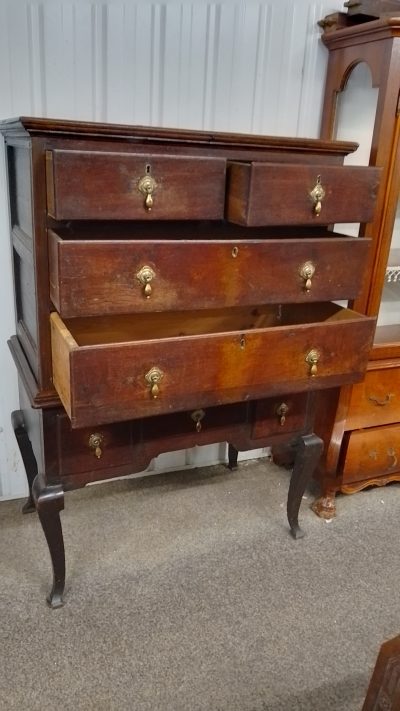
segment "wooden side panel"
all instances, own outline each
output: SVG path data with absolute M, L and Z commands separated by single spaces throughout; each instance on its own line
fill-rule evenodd
M 100 240 L 62 240 L 56 233 L 49 231 L 50 292 L 53 303 L 63 318 L 137 312 L 166 311 L 176 309 L 210 308 L 263 303 L 286 303 L 327 301 L 335 299 L 353 299 L 359 293 L 370 240 L 336 237 L 294 240 L 253 240 L 195 241 L 171 240 L 166 241 Z M 151 290 L 147 297 L 137 275 L 145 265 L 154 272 L 149 286 Z M 301 276 L 301 268 L 310 261 L 315 271 L 307 291 L 305 278 Z
M 27 235 L 32 237 L 33 232 L 32 209 L 32 196 L 30 179 L 31 173 L 31 159 L 30 144 L 28 141 L 25 145 L 21 143 L 17 145 L 7 146 L 9 192 L 11 223 L 12 227 L 17 226 Z
M 327 224 L 342 222 L 368 222 L 373 216 L 381 172 L 380 168 L 354 166 L 301 165 L 297 166 L 268 163 L 231 163 L 228 170 L 227 209 L 227 219 L 235 223 L 251 226 L 257 226 L 265 224 L 275 225 L 304 224 L 310 225 Z M 317 215 L 314 208 L 315 204 L 310 195 L 319 180 L 324 190 L 321 212 Z M 244 196 L 240 197 L 240 190 L 244 189 Z M 233 200 L 229 197 L 232 191 Z
M 51 326 L 52 367 L 53 369 L 53 383 L 68 414 L 71 418 L 71 390 L 74 386 L 73 380 L 71 382 L 70 354 L 77 345 L 70 333 L 56 313 L 52 313 L 50 318 Z
M 57 220 L 72 219 L 144 219 L 149 220 L 192 219 L 222 219 L 224 212 L 226 162 L 223 158 L 199 156 L 185 157 L 169 155 L 119 153 L 95 151 L 83 151 L 53 150 L 47 157 L 48 213 Z M 146 194 L 139 192 L 139 181 L 146 176 L 155 181 L 151 210 L 145 207 Z

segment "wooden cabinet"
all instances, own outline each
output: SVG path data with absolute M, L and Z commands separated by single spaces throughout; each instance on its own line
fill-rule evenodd
M 365 381 L 342 390 L 333 427 L 327 424 L 321 433 L 326 443 L 326 455 L 318 474 L 322 487 L 322 497 L 315 502 L 314 509 L 320 515 L 330 517 L 335 514 L 335 495 L 338 491 L 351 493 L 372 485 L 381 485 L 400 478 L 400 450 L 397 437 L 400 424 L 400 227 L 398 215 L 400 184 L 400 113 L 399 109 L 400 73 L 400 19 L 388 17 L 353 25 L 355 18 L 354 14 L 348 20 L 349 26 L 333 31 L 328 23 L 322 38 L 329 51 L 329 56 L 321 134 L 324 139 L 345 135 L 343 125 L 350 120 L 352 136 L 365 147 L 359 162 L 382 168 L 382 178 L 374 217 L 361 233 L 372 238 L 370 259 L 361 294 L 353 301 L 353 307 L 367 315 L 377 317 L 377 326 L 371 351 Z M 350 99 L 344 112 L 346 93 Z M 341 23 L 345 23 L 346 16 L 342 16 Z M 352 157 L 357 160 L 357 152 Z
M 320 456 L 323 442 L 314 432 L 316 392 L 338 392 L 340 386 L 361 380 L 366 369 L 376 319 L 332 301 L 357 298 L 361 293 L 371 239 L 344 236 L 327 228 L 334 216 L 355 222 L 371 219 L 380 179 L 380 169 L 344 167 L 343 158 L 357 146 L 344 142 L 271 138 L 26 119 L 2 123 L 8 156 L 11 227 L 17 322 L 10 344 L 20 379 L 21 410 L 12 415 L 32 491 L 31 502 L 38 512 L 51 554 L 54 580 L 48 602 L 54 607 L 61 605 L 65 576 L 64 549 L 60 518 L 65 491 L 100 480 L 142 471 L 158 453 L 223 441 L 229 442 L 229 467 L 236 466 L 238 451 L 270 445 L 284 445 L 297 454 L 288 494 L 288 521 L 294 537 L 302 535 L 297 521 L 302 494 Z

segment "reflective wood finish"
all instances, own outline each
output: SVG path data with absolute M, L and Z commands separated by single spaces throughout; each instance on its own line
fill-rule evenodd
M 345 155 L 357 147 L 351 143 L 220 134 L 24 118 L 2 123 L 9 163 L 12 244 L 17 313 L 16 334 L 9 339 L 21 385 L 21 412 L 14 414 L 15 429 L 31 482 L 37 471 L 31 493 L 48 543 L 53 569 L 53 587 L 48 600 L 53 607 L 61 606 L 65 576 L 64 548 L 60 518 L 65 492 L 92 482 L 143 471 L 157 454 L 218 442 L 229 441 L 229 466 L 237 465 L 237 452 L 271 445 L 290 449 L 296 460 L 289 489 L 287 511 L 292 536 L 301 537 L 298 518 L 303 492 L 321 455 L 322 441 L 314 432 L 316 393 L 337 392 L 340 385 L 362 379 L 372 338 L 375 320 L 328 302 L 339 299 L 354 299 L 361 293 L 370 240 L 346 238 L 324 227 L 324 219 L 341 211 L 354 222 L 370 214 L 378 178 L 377 170 L 349 171 L 341 166 Z M 230 164 L 249 174 L 261 164 L 259 194 L 273 196 L 275 207 L 266 200 L 255 227 L 233 225 L 230 210 L 242 187 L 226 178 Z M 319 174 L 333 177 L 324 185 L 332 212 L 314 220 L 310 178 Z M 289 193 L 298 191 L 301 177 L 307 220 L 295 199 L 289 211 L 277 202 L 283 179 Z M 334 417 L 328 396 L 325 418 Z M 343 198 L 348 190 L 352 196 L 347 205 Z M 248 190 L 239 199 L 248 200 Z

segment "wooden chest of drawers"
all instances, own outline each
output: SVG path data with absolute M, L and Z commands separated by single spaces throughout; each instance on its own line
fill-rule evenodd
M 315 392 L 363 379 L 375 321 L 331 301 L 355 299 L 360 290 L 370 241 L 333 234 L 326 226 L 331 222 L 371 220 L 379 178 L 379 169 L 342 167 L 343 159 L 355 144 L 181 131 L 29 119 L 2 122 L 8 155 L 11 228 L 16 299 L 16 335 L 9 340 L 21 383 L 21 410 L 12 415 L 32 492 L 30 504 L 37 509 L 51 553 L 54 580 L 49 602 L 54 607 L 61 605 L 65 575 L 64 550 L 59 512 L 63 508 L 64 491 L 98 480 L 141 471 L 158 453 L 228 440 L 230 467 L 236 466 L 238 450 L 284 444 L 295 449 L 295 463 L 288 494 L 288 519 L 293 536 L 299 537 L 298 515 L 302 494 L 321 453 L 322 441 L 313 434 Z

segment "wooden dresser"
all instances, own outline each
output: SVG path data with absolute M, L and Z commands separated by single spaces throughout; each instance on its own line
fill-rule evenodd
M 288 521 L 294 537 L 302 535 L 297 522 L 301 498 L 322 451 L 322 442 L 314 433 L 315 393 L 363 379 L 376 320 L 330 302 L 356 298 L 361 288 L 370 239 L 337 236 L 325 227 L 333 222 L 371 221 L 380 173 L 379 168 L 343 167 L 343 160 L 356 144 L 329 141 L 286 139 L 24 118 L 2 122 L 8 161 L 11 231 L 16 300 L 16 333 L 9 342 L 19 374 L 21 409 L 12 416 L 32 494 L 24 510 L 36 507 L 49 547 L 55 579 L 48 600 L 53 607 L 61 606 L 65 575 L 64 547 L 59 513 L 64 507 L 64 492 L 93 482 L 144 470 L 154 456 L 163 452 L 223 441 L 229 442 L 229 466 L 236 466 L 238 450 L 285 444 L 296 454 L 288 495 Z

